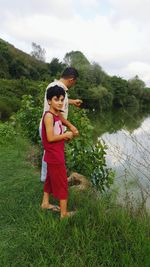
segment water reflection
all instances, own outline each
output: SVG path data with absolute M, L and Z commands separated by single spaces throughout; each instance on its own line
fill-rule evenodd
M 94 123 L 96 123 L 95 132 L 95 139 L 99 138 L 104 140 L 108 147 L 106 157 L 108 166 L 114 169 L 116 173 L 116 177 L 115 184 L 119 189 L 119 191 L 122 195 L 124 191 L 124 181 L 128 182 L 128 190 L 131 190 L 135 197 L 139 197 L 141 196 L 140 192 L 144 193 L 146 197 L 150 196 L 150 118 L 149 114 L 139 113 L 120 110 L 119 112 L 115 111 L 97 116 Z
M 115 169 L 118 175 L 128 174 L 128 178 L 138 178 L 144 184 L 148 185 L 150 180 L 149 176 L 150 160 L 150 141 L 149 143 L 150 135 L 150 118 L 147 118 L 138 129 L 134 130 L 131 134 L 128 130 L 122 130 L 112 134 L 107 133 L 103 134 L 100 138 L 104 140 L 108 147 L 107 152 L 107 162 L 109 166 Z

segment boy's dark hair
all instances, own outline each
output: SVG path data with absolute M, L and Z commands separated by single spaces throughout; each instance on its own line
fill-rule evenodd
M 79 77 L 79 73 L 78 72 L 75 68 L 71 67 L 69 67 L 65 69 L 62 74 L 61 77 L 65 79 L 70 78 L 77 79 Z
M 47 100 L 50 100 L 55 96 L 59 98 L 61 95 L 65 97 L 65 90 L 61 87 L 57 85 L 54 86 L 47 89 L 47 93 L 46 94 Z

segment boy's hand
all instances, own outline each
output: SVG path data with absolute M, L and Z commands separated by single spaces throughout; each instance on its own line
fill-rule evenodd
M 65 138 L 63 139 L 67 140 L 71 140 L 73 137 L 73 133 L 70 131 L 68 131 L 64 133 L 65 137 L 64 135 Z
M 76 127 L 72 125 L 70 128 L 70 129 L 74 136 L 78 136 L 79 134 L 79 132 Z

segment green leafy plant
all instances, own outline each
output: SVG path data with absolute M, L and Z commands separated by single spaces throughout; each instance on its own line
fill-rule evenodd
M 24 95 L 22 99 L 21 105 L 21 109 L 19 111 L 16 116 L 16 120 L 21 126 L 26 136 L 34 143 L 39 143 L 40 139 L 39 134 L 39 126 L 40 120 L 42 113 L 42 108 L 38 106 L 35 106 L 35 104 L 32 96 L 30 95 Z
M 8 141 L 10 144 L 11 142 L 13 143 L 15 138 L 17 134 L 13 125 L 9 122 L 4 122 L 6 123 L 0 123 L 0 144 L 4 144 L 6 143 L 7 145 Z
M 90 179 L 92 183 L 98 190 L 103 191 L 110 186 L 113 182 L 114 173 L 111 169 L 107 168 L 106 161 L 105 157 L 107 148 L 103 141 L 98 141 L 97 144 L 94 144 L 93 137 L 92 132 L 93 134 L 93 128 L 91 125 L 90 121 L 87 116 L 85 110 L 78 109 L 71 107 L 69 114 L 70 121 L 76 126 L 79 131 L 80 136 L 67 143 L 66 148 L 66 156 L 67 166 L 69 171 L 76 171 L 84 175 Z

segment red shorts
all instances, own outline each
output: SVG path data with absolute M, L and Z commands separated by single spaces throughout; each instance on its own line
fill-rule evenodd
M 46 192 L 53 195 L 53 197 L 58 199 L 60 200 L 69 198 L 68 197 L 68 184 L 67 177 L 66 168 L 64 164 L 53 164 L 47 163 L 47 174 L 46 179 L 44 185 L 44 192 Z

